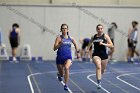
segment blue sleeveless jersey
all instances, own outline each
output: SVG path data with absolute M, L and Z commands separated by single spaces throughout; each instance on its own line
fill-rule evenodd
M 13 38 L 17 38 L 18 33 L 14 30 L 16 29 L 12 29 L 12 31 L 10 33 L 10 37 Z
M 72 56 L 71 53 L 71 49 L 72 41 L 70 37 L 68 35 L 68 38 L 64 38 L 61 34 L 62 43 L 60 47 L 58 49 L 57 54 L 57 58 L 58 56 L 61 60 L 61 57 L 63 59 L 64 57 L 64 60 L 67 56 L 68 58 Z
M 56 64 L 63 64 L 67 61 L 65 60 L 71 59 L 72 60 L 71 48 L 72 42 L 71 38 L 68 36 L 68 38 L 64 38 L 61 34 L 62 43 L 60 47 L 58 48 L 56 60 Z

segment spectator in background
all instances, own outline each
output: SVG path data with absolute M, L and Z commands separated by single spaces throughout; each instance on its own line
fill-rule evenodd
M 110 27 L 108 29 L 108 34 L 114 46 L 115 33 L 115 31 L 118 27 L 116 23 L 114 22 L 113 21 L 110 25 Z M 110 49 L 110 50 L 108 54 L 110 58 L 110 61 L 114 61 L 113 60 L 112 56 L 113 58 L 113 52 L 114 54 L 115 48 L 113 47 L 111 48 Z
M 90 42 L 90 38 L 82 38 L 81 37 L 80 42 L 82 45 L 80 52 L 82 60 L 84 58 L 88 59 L 88 58 L 92 59 L 92 45 L 89 50 L 87 50 L 89 42 Z
M 137 25 L 138 27 L 138 22 L 136 21 L 132 21 L 132 28 L 129 29 L 128 36 L 128 56 L 130 57 L 130 61 L 133 62 L 134 62 L 134 55 L 135 53 L 138 57 L 138 59 L 140 55 L 139 54 L 136 50 L 136 46 L 138 41 L 138 30 Z
M 17 62 L 16 56 L 17 54 L 17 49 L 20 43 L 20 29 L 18 24 L 16 23 L 15 22 L 12 26 L 12 28 L 9 33 L 9 39 L 12 50 L 12 58 L 14 59 L 11 59 L 15 62 Z

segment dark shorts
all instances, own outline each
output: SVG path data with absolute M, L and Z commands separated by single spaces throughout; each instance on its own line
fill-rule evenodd
M 97 56 L 101 58 L 101 60 L 109 59 L 108 58 L 108 54 L 106 53 L 101 53 L 97 52 L 99 53 L 94 53 L 93 52 L 92 57 Z
M 127 39 L 128 47 L 130 48 L 134 45 L 129 41 L 131 40 Z
M 83 50 L 88 46 L 89 42 L 85 42 L 82 44 L 82 48 Z M 91 51 L 92 47 L 92 45 L 90 48 Z
M 18 39 L 16 38 L 10 38 L 10 44 L 12 48 L 14 48 L 18 47 L 19 43 L 18 45 Z
M 56 60 L 56 64 L 64 64 L 68 59 L 72 60 L 72 56 L 66 56 L 62 58 L 63 57 L 58 57 L 57 55 Z
M 130 42 L 129 38 L 127 41 L 128 43 L 128 47 L 131 48 L 135 49 L 137 44 L 137 41 L 131 42 Z

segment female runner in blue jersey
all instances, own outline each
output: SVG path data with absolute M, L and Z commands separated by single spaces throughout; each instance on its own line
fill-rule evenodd
M 58 74 L 57 74 L 59 81 L 62 81 L 63 74 L 64 72 L 64 81 L 65 85 L 64 86 L 64 90 L 67 90 L 68 92 L 68 88 L 67 84 L 69 79 L 69 69 L 72 64 L 72 60 L 71 47 L 72 43 L 73 43 L 77 52 L 77 56 L 78 58 L 80 54 L 79 53 L 77 45 L 73 37 L 70 37 L 68 33 L 68 25 L 66 24 L 62 24 L 61 27 L 61 29 L 60 29 L 62 33 L 62 35 L 58 36 L 55 41 L 53 50 L 56 51 L 54 50 L 58 50 L 57 53 L 56 62 L 58 70 Z
M 100 89 L 101 87 L 101 81 L 102 75 L 105 71 L 108 61 L 108 58 L 107 49 L 105 48 L 110 47 L 108 48 L 113 48 L 113 44 L 110 38 L 107 34 L 104 33 L 103 25 L 99 24 L 96 26 L 97 35 L 96 33 L 95 35 L 91 37 L 91 40 L 88 46 L 88 50 L 92 44 L 93 42 L 94 46 L 94 50 L 92 56 L 93 62 L 95 63 L 96 69 L 96 76 L 98 85 L 97 88 Z

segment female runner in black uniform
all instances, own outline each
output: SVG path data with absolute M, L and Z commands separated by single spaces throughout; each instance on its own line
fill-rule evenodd
M 110 47 L 108 48 L 113 48 L 113 44 L 110 38 L 107 34 L 103 33 L 104 32 L 103 27 L 103 25 L 99 24 L 96 26 L 97 35 L 96 33 L 95 35 L 91 37 L 91 40 L 88 46 L 89 49 L 90 47 L 92 44 L 92 43 L 94 44 L 94 48 L 92 56 L 93 62 L 95 63 L 96 69 L 96 75 L 98 86 L 97 88 L 100 89 L 101 87 L 101 81 L 102 75 L 105 71 L 108 61 L 108 58 L 107 49 L 105 48 Z

